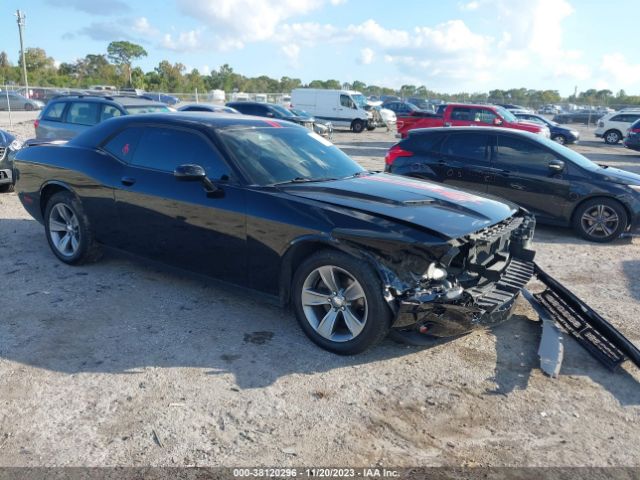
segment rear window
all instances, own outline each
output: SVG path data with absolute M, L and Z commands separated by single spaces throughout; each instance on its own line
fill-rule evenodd
M 63 113 L 66 106 L 66 102 L 58 102 L 50 105 L 46 110 L 43 115 L 43 119 L 48 120 L 57 121 L 61 121 Z
M 441 151 L 445 155 L 468 160 L 472 160 L 478 162 L 488 162 L 487 153 L 487 148 L 489 136 L 485 134 L 474 133 L 470 134 L 459 133 L 450 135 L 446 140 Z
M 82 102 L 72 102 L 66 117 L 67 123 L 83 125 L 95 125 L 98 121 L 98 113 L 100 104 L 96 103 Z
M 161 113 L 170 112 L 170 109 L 168 107 L 159 105 L 135 105 L 131 106 L 125 106 L 125 108 L 129 114 L 133 115 L 137 114 L 152 113 Z

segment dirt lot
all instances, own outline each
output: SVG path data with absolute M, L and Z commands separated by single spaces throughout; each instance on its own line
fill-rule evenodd
M 263 465 L 404 466 L 467 465 L 640 466 L 640 371 L 628 365 L 615 374 L 606 370 L 570 339 L 565 340 L 565 360 L 559 380 L 541 374 L 536 353 L 541 330 L 530 307 L 520 303 L 517 317 L 497 328 L 426 347 L 409 347 L 386 341 L 377 349 L 356 357 L 341 358 L 318 349 L 303 336 L 292 315 L 245 291 L 110 251 L 98 264 L 73 268 L 58 262 L 48 249 L 42 227 L 27 216 L 14 194 L 0 195 L 0 307 L 0 466 L 138 465 Z M 538 262 L 603 314 L 631 339 L 640 345 L 640 238 L 626 239 L 611 245 L 587 244 L 567 231 L 539 228 L 537 236 Z M 360 134 L 338 133 L 333 141 L 368 168 L 382 168 L 384 151 L 394 142 L 393 133 L 377 132 Z M 599 162 L 640 171 L 640 158 L 619 146 L 607 147 L 583 127 L 583 143 L 576 148 Z M 31 124 L 13 126 L 21 135 L 32 136 Z

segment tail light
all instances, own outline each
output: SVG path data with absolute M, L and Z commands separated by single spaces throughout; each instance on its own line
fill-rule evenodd
M 636 128 L 629 129 L 631 133 L 640 134 L 640 127 Z
M 39 125 L 40 121 L 40 119 L 36 119 L 34 122 L 34 128 L 36 128 L 37 129 Z
M 414 153 L 403 149 L 398 145 L 393 145 L 390 149 L 385 156 L 385 163 L 389 166 L 393 164 L 395 160 L 399 157 L 410 157 L 414 155 Z

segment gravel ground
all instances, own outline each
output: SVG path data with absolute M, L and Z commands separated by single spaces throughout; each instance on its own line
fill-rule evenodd
M 0 265 L 2 290 L 0 333 L 0 466 L 137 466 L 150 465 L 249 466 L 253 465 L 414 466 L 455 465 L 478 466 L 640 466 L 637 431 L 640 427 L 640 372 L 628 364 L 615 374 L 605 369 L 569 338 L 565 342 L 565 359 L 560 378 L 553 380 L 540 373 L 536 352 L 541 331 L 532 310 L 521 301 L 515 318 L 496 328 L 424 347 L 408 347 L 388 340 L 373 351 L 354 357 L 339 357 L 318 349 L 303 336 L 292 315 L 246 291 L 111 251 L 96 265 L 69 268 L 50 254 L 41 226 L 28 217 L 14 194 L 0 195 Z M 539 264 L 603 314 L 635 343 L 640 345 L 640 261 L 637 238 L 621 240 L 611 245 L 590 244 L 574 237 L 569 230 L 539 228 L 536 238 Z M 373 132 L 360 134 L 337 133 L 333 141 L 368 168 L 382 168 L 384 152 L 394 140 L 393 133 Z M 591 139 L 591 130 L 583 129 L 584 142 L 577 149 L 598 161 L 638 171 L 639 157 L 618 146 L 610 147 Z M 24 136 L 33 136 L 31 123 L 12 128 Z

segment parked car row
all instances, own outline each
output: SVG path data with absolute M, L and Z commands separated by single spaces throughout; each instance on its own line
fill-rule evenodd
M 19 198 L 27 212 L 42 224 L 51 251 L 62 262 L 74 265 L 98 260 L 102 246 L 111 246 L 219 278 L 278 298 L 283 306 L 291 306 L 304 333 L 320 347 L 339 354 L 356 354 L 379 343 L 390 331 L 402 339 L 425 333 L 439 337 L 464 334 L 475 328 L 491 326 L 510 317 L 520 291 L 534 275 L 557 295 L 561 312 L 591 311 L 589 307 L 556 283 L 533 263 L 535 253 L 531 247 L 535 221 L 530 213 L 515 204 L 441 184 L 391 174 L 368 172 L 328 141 L 291 122 L 273 118 L 179 112 L 170 114 L 124 115 L 96 125 L 67 142 L 25 147 L 12 154 Z M 389 153 L 397 156 L 387 164 L 394 168 L 416 144 L 431 143 L 438 154 L 450 155 L 458 148 L 493 161 L 495 151 L 498 161 L 520 142 L 538 145 L 543 137 L 505 129 L 435 128 L 414 131 Z M 587 209 L 580 221 L 611 222 L 610 215 L 603 220 L 597 209 Z M 450 137 L 461 134 L 485 137 L 484 143 L 476 138 L 450 142 Z M 555 153 L 562 147 L 548 140 L 544 147 Z M 503 133 L 513 140 L 510 146 L 497 138 Z M 569 167 L 555 159 L 554 172 Z
M 0 91 L 0 110 L 9 110 L 16 111 L 23 110 L 28 111 L 39 110 L 44 107 L 44 102 L 28 98 L 14 91 L 2 90 L 4 91 Z

